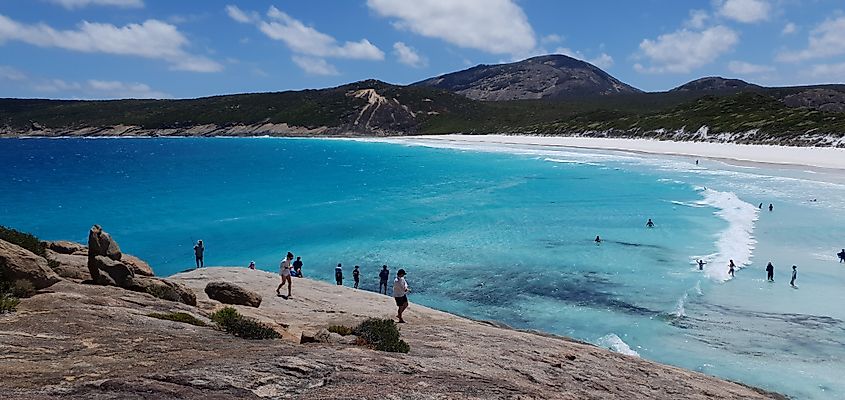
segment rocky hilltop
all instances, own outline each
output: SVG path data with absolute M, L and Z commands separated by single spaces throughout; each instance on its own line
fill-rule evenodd
M 735 92 L 752 88 L 761 88 L 760 86 L 743 81 L 739 79 L 731 79 L 719 77 L 706 77 L 694 80 L 670 90 L 670 92 L 718 92 L 722 91 Z
M 592 64 L 563 55 L 545 55 L 531 58 L 518 62 L 494 65 L 480 65 L 464 70 L 443 75 L 418 82 L 413 85 L 433 87 L 451 91 L 475 100 L 492 101 L 538 99 L 555 99 L 626 93 L 637 93 L 641 91 L 616 79 Z
M 67 242 L 42 244 L 51 249 L 51 261 L 17 245 L 0 240 L 0 274 L 38 283 L 37 291 L 21 301 L 16 311 L 0 315 L 0 394 L 9 399 L 278 399 L 285 398 L 326 399 L 344 398 L 447 399 L 782 399 L 786 397 L 689 371 L 662 365 L 560 337 L 513 330 L 490 323 L 473 321 L 412 304 L 400 333 L 411 349 L 407 354 L 376 351 L 362 345 L 359 339 L 325 331 L 329 325 L 352 326 L 370 317 L 391 318 L 396 309 L 390 297 L 295 277 L 292 298 L 286 299 L 273 295 L 278 279 L 274 274 L 242 268 L 208 268 L 177 274 L 166 281 L 195 295 L 194 304 L 179 297 L 167 297 L 157 290 L 137 291 L 130 286 L 59 277 L 51 268 L 87 270 L 81 263 L 85 246 Z M 212 328 L 211 313 L 224 307 L 221 301 L 233 304 L 237 311 L 280 335 L 279 339 L 249 340 Z M 178 320 L 161 319 L 180 312 Z

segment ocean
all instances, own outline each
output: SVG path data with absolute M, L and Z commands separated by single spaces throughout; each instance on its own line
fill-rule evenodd
M 821 171 L 790 167 L 728 164 L 713 160 L 616 152 L 531 146 L 476 145 L 472 147 L 425 140 L 370 141 L 260 138 L 160 138 L 151 139 L 0 139 L 0 224 L 33 233 L 44 239 L 85 241 L 91 224 L 101 224 L 126 251 L 148 261 L 160 276 L 194 267 L 192 244 L 200 238 L 206 243 L 206 265 L 246 266 L 251 260 L 264 270 L 275 271 L 287 250 L 303 258 L 305 276 L 332 281 L 335 264 L 342 263 L 350 286 L 352 265 L 361 265 L 363 290 L 376 290 L 380 265 L 406 269 L 412 290 L 411 301 L 469 317 L 574 337 L 612 350 L 699 371 L 805 399 L 845 399 L 845 264 L 839 264 L 835 255 L 845 244 L 845 186 Z M 764 267 L 770 260 L 775 266 L 775 283 L 766 282 Z M 798 265 L 797 289 L 788 284 L 792 264 Z M 730 258 L 739 266 L 734 279 L 726 273 Z M 656 227 L 644 226 L 650 217 Z M 705 260 L 703 271 L 695 262 Z

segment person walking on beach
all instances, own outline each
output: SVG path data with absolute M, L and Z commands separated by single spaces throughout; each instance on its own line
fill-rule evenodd
M 379 277 L 380 281 L 379 286 L 379 293 L 387 294 L 388 289 L 389 271 L 387 265 L 383 265 L 382 269 L 379 273 Z M 382 291 L 383 288 L 383 292 Z
M 646 224 L 646 227 L 651 228 L 653 228 L 655 225 L 652 220 L 653 219 L 649 218 Z
M 294 261 L 292 265 L 297 277 L 301 278 L 303 277 L 302 272 L 302 268 L 303 264 L 301 260 L 301 257 L 297 256 L 295 261 Z
M 733 260 L 731 260 L 733 259 L 729 260 L 729 270 L 728 272 L 731 277 L 735 277 L 734 272 L 735 274 L 735 269 L 736 267 Z
M 767 279 L 770 282 L 774 282 L 773 278 L 774 274 L 774 268 L 772 263 L 770 262 L 766 265 Z
M 697 262 L 698 266 L 699 266 L 699 270 L 703 270 L 703 268 L 706 263 L 706 262 L 701 259 L 700 258 Z
M 794 265 L 792 267 L 792 274 L 790 282 L 790 286 L 794 288 L 796 287 L 795 284 L 795 282 L 797 278 L 797 267 L 798 266 Z
M 772 212 L 773 210 L 773 204 L 770 203 L 768 207 L 769 211 Z
M 354 282 L 354 288 L 358 290 L 359 284 L 359 278 L 360 274 L 359 267 L 357 264 L 354 268 L 352 273 Z
M 335 274 L 336 284 L 340 286 L 342 286 L 343 276 L 342 267 L 341 263 L 338 263 L 336 268 L 335 269 Z
M 193 247 L 195 253 L 196 263 L 197 268 L 201 268 L 204 267 L 204 263 L 203 259 L 204 255 L 204 245 L 202 240 L 198 240 L 197 244 Z
M 840 263 L 845 262 L 845 248 L 844 248 L 837 254 L 839 257 L 839 261 Z
M 397 276 L 393 285 L 393 294 L 398 310 L 397 316 L 399 323 L 405 323 L 403 317 L 403 313 L 407 308 L 409 303 L 408 301 L 407 294 L 411 291 L 405 279 L 406 273 L 403 268 L 397 271 Z
M 295 256 L 289 251 L 286 256 L 280 264 L 280 275 L 281 281 L 280 285 L 276 289 L 277 296 L 282 296 L 280 292 L 281 288 L 287 284 L 288 288 L 288 294 L 286 298 L 290 298 L 291 296 L 292 285 L 291 282 L 291 262 Z

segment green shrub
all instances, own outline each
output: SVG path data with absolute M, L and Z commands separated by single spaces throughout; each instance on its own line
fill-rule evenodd
M 340 325 L 331 325 L 326 329 L 330 332 L 336 333 L 341 335 L 344 336 L 352 335 L 354 333 L 352 328 L 346 326 Z
M 281 336 L 272 328 L 251 318 L 246 317 L 237 312 L 233 307 L 226 307 L 211 314 L 211 320 L 216 323 L 219 328 L 233 335 L 247 339 L 276 339 Z
M 404 341 L 400 339 L 400 332 L 395 322 L 390 319 L 385 319 L 369 318 L 361 323 L 359 326 L 354 329 L 354 334 L 366 342 L 368 346 L 380 351 L 393 352 L 408 353 L 410 349 L 409 345 Z
M 208 325 L 201 320 L 187 313 L 181 312 L 170 312 L 168 313 L 151 313 L 146 315 L 150 317 L 172 321 L 185 323 L 197 326 L 204 327 Z
M 10 285 L 9 292 L 12 296 L 19 298 L 26 298 L 34 296 L 36 294 L 36 290 L 34 286 L 31 282 L 24 280 L 16 280 Z
M 19 246 L 28 250 L 42 257 L 46 257 L 46 248 L 42 242 L 35 236 L 27 233 L 21 232 L 11 228 L 0 226 L 0 239 Z
M 15 311 L 16 308 L 19 304 L 20 300 L 5 293 L 0 293 L 0 314 L 3 314 Z

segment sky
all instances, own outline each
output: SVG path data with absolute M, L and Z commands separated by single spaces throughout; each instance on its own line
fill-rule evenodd
M 370 78 L 397 84 L 406 84 L 481 64 L 511 62 L 542 54 L 566 54 L 594 64 L 622 81 L 647 91 L 663 91 L 704 76 L 725 76 L 771 86 L 845 82 L 845 0 L 601 0 L 579 1 L 537 0 L 249 0 L 0 0 L 0 97 L 83 99 L 139 98 L 189 98 L 236 93 L 263 92 L 331 87 Z

